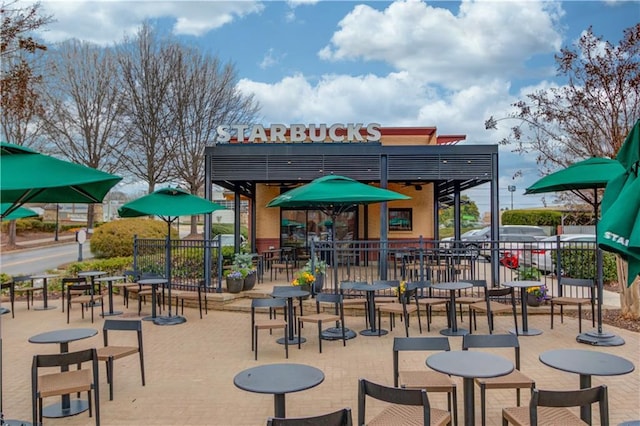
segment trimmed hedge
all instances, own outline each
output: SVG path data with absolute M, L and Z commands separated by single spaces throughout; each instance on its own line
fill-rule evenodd
M 150 239 L 162 239 L 166 238 L 167 224 L 163 221 L 145 218 L 136 218 L 132 219 L 121 219 L 104 224 L 95 230 L 91 239 L 91 252 L 98 258 L 105 258 L 133 256 L 133 243 L 134 237 Z M 171 239 L 178 238 L 178 232 L 172 228 L 171 231 Z
M 520 225 L 543 226 L 549 226 L 554 228 L 554 229 L 562 223 L 562 213 L 558 211 L 540 210 L 512 210 L 503 212 L 501 219 L 503 225 Z

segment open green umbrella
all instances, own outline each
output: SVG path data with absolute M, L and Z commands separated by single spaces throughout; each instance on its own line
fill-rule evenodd
M 316 179 L 309 183 L 290 190 L 274 198 L 268 203 L 266 207 L 309 208 L 314 208 L 322 211 L 331 217 L 331 223 L 337 223 L 337 216 L 344 211 L 354 206 L 399 200 L 407 200 L 411 197 L 393 191 L 365 184 L 345 176 L 333 175 L 328 175 Z M 332 340 L 341 338 L 341 328 L 332 328 L 323 332 L 323 337 Z M 352 338 L 356 335 L 351 329 L 346 332 L 348 338 Z M 334 268 L 334 284 L 338 281 L 337 268 Z M 387 256 L 381 256 L 384 262 Z M 386 269 L 386 264 L 381 267 Z M 338 289 L 336 284 L 336 293 Z
M 109 174 L 98 170 L 45 155 L 21 146 L 2 142 L 0 146 L 0 202 L 5 203 L 11 203 L 11 207 L 2 213 L 2 217 L 9 214 L 15 209 L 26 202 L 82 203 L 99 203 L 112 187 L 123 178 Z
M 620 254 L 628 262 L 627 286 L 631 285 L 640 273 L 640 180 L 638 176 L 640 165 L 640 120 L 638 120 L 626 138 L 617 155 L 616 160 L 620 162 L 624 170 L 606 186 L 602 204 L 603 213 L 597 236 L 597 242 L 602 249 Z
M 181 216 L 207 214 L 217 210 L 225 209 L 225 207 L 177 188 L 164 188 L 125 204 L 117 210 L 121 217 L 158 216 L 167 223 L 168 229 L 166 240 L 166 262 L 165 267 L 169 296 L 169 315 L 158 317 L 153 321 L 160 325 L 172 325 L 182 323 L 186 321 L 184 317 L 176 315 L 172 317 L 171 292 L 171 244 L 170 233 L 171 223 Z
M 16 208 L 9 214 L 5 215 L 5 211 L 12 207 L 12 203 L 2 203 L 0 206 L 0 212 L 3 221 L 8 221 L 13 220 L 30 217 L 35 217 L 40 215 L 33 210 L 24 207 L 20 207 Z
M 355 205 L 376 203 L 390 201 L 411 199 L 408 196 L 389 190 L 368 185 L 344 176 L 328 175 L 316 179 L 309 183 L 286 192 L 274 198 L 268 203 L 266 207 L 316 208 L 334 213 Z
M 596 225 L 598 229 L 598 212 L 599 208 L 598 189 L 604 188 L 610 181 L 625 170 L 618 161 L 607 158 L 592 157 L 573 164 L 567 167 L 542 178 L 526 189 L 525 194 L 535 194 L 564 191 L 570 191 L 593 206 Z M 624 344 L 624 340 L 617 336 L 610 333 L 602 332 L 603 267 L 602 262 L 602 253 L 597 249 L 596 256 L 597 285 L 598 290 L 597 305 L 597 320 L 598 326 L 597 331 L 580 334 L 577 338 L 579 342 L 602 346 L 615 346 Z M 589 189 L 593 194 L 591 199 L 586 193 Z

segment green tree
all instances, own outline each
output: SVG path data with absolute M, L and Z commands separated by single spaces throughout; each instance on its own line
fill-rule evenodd
M 461 220 L 462 224 L 470 224 L 472 226 L 479 222 L 480 216 L 479 210 L 476 204 L 466 195 L 461 195 Z M 439 211 L 439 219 L 440 223 L 446 226 L 453 226 L 454 216 L 454 210 L 453 205 Z

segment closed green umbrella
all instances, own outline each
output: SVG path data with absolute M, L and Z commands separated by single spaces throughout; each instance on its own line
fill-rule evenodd
M 9 214 L 5 215 L 5 211 L 12 207 L 12 203 L 2 203 L 0 206 L 0 212 L 3 221 L 7 221 L 19 219 L 23 218 L 39 216 L 39 214 L 33 210 L 23 207 L 19 207 L 15 209 Z
M 99 203 L 112 187 L 123 178 L 109 174 L 98 170 L 45 155 L 21 146 L 2 142 L 0 146 L 0 202 L 5 203 L 11 203 L 11 207 L 2 213 L 2 217 L 9 214 L 16 208 L 25 203 L 32 202 L 80 203 Z
M 618 176 L 607 185 L 603 198 L 602 205 L 603 214 L 601 219 L 597 237 L 598 244 L 602 249 L 620 254 L 628 262 L 627 286 L 631 285 L 640 273 L 640 180 L 638 176 L 640 165 L 640 120 L 638 120 L 628 135 L 618 153 L 616 159 L 624 169 Z
M 169 296 L 169 316 L 157 317 L 154 322 L 160 325 L 172 325 L 185 322 L 186 318 L 176 315 L 172 317 L 171 294 L 171 244 L 170 233 L 171 223 L 181 216 L 207 214 L 217 210 L 225 209 L 225 207 L 177 188 L 164 188 L 125 204 L 117 210 L 121 217 L 158 216 L 167 223 L 168 229 L 166 241 L 166 263 L 165 267 Z
M 613 179 L 625 170 L 618 161 L 608 158 L 592 157 L 573 164 L 567 167 L 542 178 L 526 189 L 525 194 L 535 194 L 564 191 L 570 191 L 588 203 L 593 204 L 596 227 L 598 227 L 598 212 L 599 208 L 598 189 L 603 188 Z M 577 338 L 578 342 L 604 346 L 615 346 L 624 344 L 624 340 L 617 336 L 610 333 L 602 332 L 603 269 L 602 264 L 602 253 L 598 250 L 596 254 L 596 263 L 598 291 L 597 304 L 597 317 L 598 326 L 597 331 L 580 334 Z M 585 191 L 593 192 L 592 198 L 588 197 Z

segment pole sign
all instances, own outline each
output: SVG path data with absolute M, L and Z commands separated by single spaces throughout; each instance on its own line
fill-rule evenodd
M 360 123 L 337 123 L 332 125 L 322 124 L 292 124 L 288 126 L 283 124 L 273 124 L 267 127 L 257 124 L 238 124 L 220 125 L 216 129 L 218 135 L 217 143 L 228 143 L 232 142 L 243 143 L 322 143 L 331 142 L 335 143 L 356 142 L 376 142 L 380 140 L 381 134 L 381 125 L 377 123 L 371 123 L 367 125 Z

